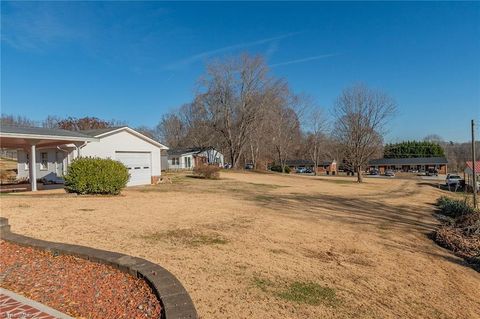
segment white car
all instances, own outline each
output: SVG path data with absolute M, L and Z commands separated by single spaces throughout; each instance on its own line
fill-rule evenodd
M 446 185 L 454 185 L 459 184 L 462 179 L 459 175 L 456 175 L 448 174 L 446 180 Z

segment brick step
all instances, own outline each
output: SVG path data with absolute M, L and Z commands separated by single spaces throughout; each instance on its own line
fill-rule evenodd
M 8 219 L 4 217 L 0 217 L 0 226 L 4 226 L 9 224 L 8 221 Z
M 8 222 L 8 219 L 3 217 L 0 217 L 0 233 L 10 232 L 10 226 Z

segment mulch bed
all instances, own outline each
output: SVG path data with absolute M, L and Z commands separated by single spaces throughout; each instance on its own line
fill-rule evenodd
M 29 298 L 77 318 L 159 318 L 161 307 L 158 300 L 145 281 L 132 276 L 112 267 L 71 256 L 53 256 L 52 253 L 21 246 L 0 240 L 0 286 L 23 295 Z

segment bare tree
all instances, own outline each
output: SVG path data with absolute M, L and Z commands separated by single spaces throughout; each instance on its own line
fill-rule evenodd
M 52 129 L 59 128 L 59 124 L 62 120 L 62 119 L 56 116 L 48 115 L 42 122 L 42 127 Z
M 262 58 L 243 55 L 239 58 L 222 62 L 215 62 L 208 65 L 206 74 L 201 82 L 204 92 L 197 96 L 197 101 L 203 105 L 207 113 L 207 118 L 214 132 L 220 136 L 230 158 L 233 167 L 238 167 L 251 131 L 261 113 L 260 111 L 268 101 L 268 92 L 272 85 L 272 81 L 267 77 L 268 69 Z
M 323 157 L 325 156 L 326 144 L 327 141 L 325 131 L 326 133 L 326 120 L 322 110 L 318 108 L 314 108 L 310 113 L 307 120 L 308 130 L 306 137 L 306 152 L 314 164 L 314 174 L 317 175 L 317 169 Z
M 382 136 L 385 132 L 387 122 L 392 117 L 396 110 L 396 105 L 393 99 L 383 92 L 371 89 L 363 85 L 357 85 L 352 87 L 345 89 L 338 98 L 335 104 L 335 116 L 336 120 L 333 135 L 336 137 L 343 149 L 346 160 L 357 173 L 357 181 L 362 183 L 362 170 L 368 165 L 368 161 L 377 155 L 381 153 L 383 140 Z
M 31 127 L 35 126 L 36 122 L 24 116 L 17 116 L 5 114 L 2 114 L 0 118 L 0 125 L 10 125 L 22 127 Z
M 176 112 L 172 112 L 162 116 L 162 118 L 158 124 L 155 129 L 156 133 L 158 139 L 167 145 L 168 147 L 173 148 L 180 147 L 184 138 L 186 133 L 185 126 L 180 117 Z
M 276 102 L 270 107 L 268 116 L 270 125 L 270 131 L 269 136 L 272 138 L 270 142 L 273 148 L 273 151 L 277 158 L 282 168 L 282 172 L 285 172 L 286 161 L 300 146 L 301 136 L 299 114 L 298 109 L 299 110 L 303 107 L 301 98 L 290 93 L 286 87 L 282 89 L 283 95 L 278 95 L 276 98 Z

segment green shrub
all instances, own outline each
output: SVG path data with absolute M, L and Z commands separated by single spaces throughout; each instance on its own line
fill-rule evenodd
M 278 172 L 283 172 L 282 170 L 282 166 L 280 165 L 273 165 L 270 169 L 271 171 Z M 285 173 L 289 174 L 291 171 L 290 167 L 286 166 L 284 166 L 284 169 Z
M 453 199 L 445 196 L 441 196 L 437 201 L 437 204 L 440 210 L 441 214 L 450 217 L 455 218 L 466 215 L 469 215 L 475 212 L 475 210 L 472 206 L 468 204 L 466 200 L 461 200 Z
M 87 157 L 83 157 L 74 160 L 68 168 L 67 174 L 65 176 L 65 188 L 68 192 L 80 194 L 105 194 L 116 195 L 120 193 L 121 189 L 125 187 L 128 181 L 129 177 L 128 169 L 122 163 L 110 159 L 106 159 Z
M 215 165 L 198 165 L 200 166 L 196 166 L 193 170 L 194 174 L 195 174 L 202 177 L 206 179 L 219 179 L 220 175 L 220 167 Z

